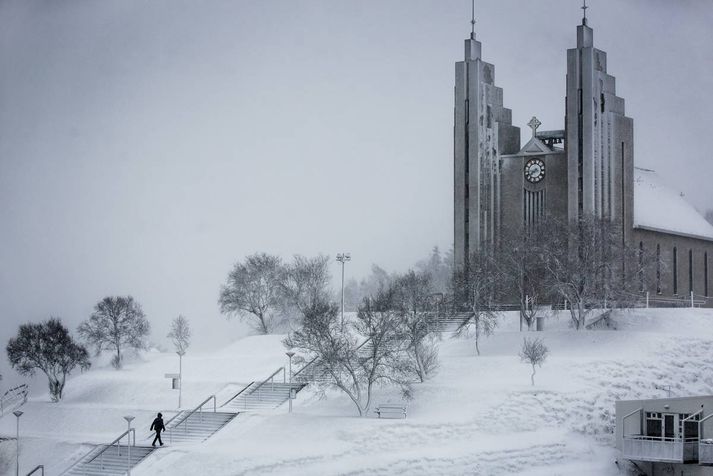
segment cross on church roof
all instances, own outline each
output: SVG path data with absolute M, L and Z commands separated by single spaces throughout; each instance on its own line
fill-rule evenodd
M 583 11 L 583 25 L 586 25 L 587 23 L 586 10 L 589 8 L 586 3 L 586 0 L 583 0 L 583 5 L 581 8 Z
M 471 31 L 471 38 L 474 38 L 475 34 L 475 26 L 476 22 L 475 17 L 475 0 L 472 0 L 472 6 Z
M 535 137 L 536 135 L 537 128 L 541 125 L 541 123 L 534 115 L 530 121 L 529 121 L 527 125 L 532 129 L 532 136 Z

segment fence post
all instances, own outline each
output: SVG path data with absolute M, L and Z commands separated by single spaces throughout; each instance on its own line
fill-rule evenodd
M 690 292 L 690 296 L 691 308 L 695 307 L 694 306 L 694 296 L 693 291 Z
M 648 290 L 646 293 L 646 307 L 648 310 L 649 306 L 649 300 L 650 294 Z

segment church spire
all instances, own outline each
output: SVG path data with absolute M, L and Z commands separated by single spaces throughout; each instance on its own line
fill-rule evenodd
M 472 0 L 472 5 L 471 26 L 471 34 L 470 38 L 475 40 L 475 26 L 476 22 L 475 17 L 475 0 Z
M 589 7 L 587 6 L 586 1 L 587 0 L 583 0 L 583 5 L 581 8 L 583 11 L 583 15 L 582 24 L 583 26 L 587 26 L 587 17 L 586 12 Z

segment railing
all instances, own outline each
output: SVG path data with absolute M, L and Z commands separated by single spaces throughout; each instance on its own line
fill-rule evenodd
M 27 474 L 26 476 L 30 476 L 39 470 L 41 471 L 41 475 L 44 476 L 44 467 L 43 465 L 39 465 L 36 467 L 28 473 Z
M 704 424 L 706 421 L 713 417 L 713 412 L 711 414 L 698 421 L 698 432 L 700 440 L 699 443 L 699 464 L 704 464 L 708 465 L 713 464 L 713 439 L 708 439 L 705 437 Z
M 242 394 L 254 384 L 255 382 L 253 381 L 239 391 L 219 407 L 224 407 L 234 400 Z
M 101 446 L 89 453 L 89 455 L 76 464 L 86 465 L 90 464 L 99 458 L 101 469 L 104 470 L 104 454 L 112 448 L 116 443 L 117 449 L 117 455 L 121 457 L 121 447 L 120 442 L 126 435 L 127 439 L 127 469 L 128 471 L 131 459 L 131 446 L 135 446 L 136 442 L 135 432 L 135 428 L 130 428 L 123 433 L 109 444 Z M 87 457 L 98 450 L 98 453 L 89 459 L 86 459 Z M 71 467 L 62 474 L 65 474 L 72 469 Z M 133 445 L 132 442 L 132 435 L 133 437 Z
M 253 389 L 250 392 L 251 395 L 257 392 L 258 396 L 258 400 L 262 400 L 261 388 L 269 382 L 272 386 L 271 391 L 274 391 L 274 378 L 281 370 L 283 374 L 283 383 L 286 383 L 286 379 L 285 370 L 284 366 L 279 368 L 275 371 L 268 377 L 259 384 Z
M 638 461 L 647 461 L 677 463 L 681 463 L 693 461 L 698 461 L 698 451 L 699 441 L 698 437 L 688 438 L 652 437 L 640 435 L 626 435 L 623 440 L 623 456 L 627 459 Z
M 203 406 L 211 400 L 213 400 L 213 412 L 215 413 L 217 410 L 217 403 L 215 395 L 212 395 L 207 398 L 191 411 L 186 413 L 173 427 L 169 428 L 165 425 L 166 429 L 169 433 L 169 442 L 172 443 L 172 439 L 174 430 L 178 428 L 182 424 L 184 425 L 183 430 L 185 434 L 188 430 L 188 418 L 196 413 L 200 414 L 199 415 L 202 422 L 202 410 Z M 172 419 L 169 423 L 174 420 Z
M 14 410 L 25 403 L 27 400 L 27 396 L 29 392 L 27 384 L 22 384 L 6 391 L 0 399 L 0 416 L 4 416 L 6 412 Z

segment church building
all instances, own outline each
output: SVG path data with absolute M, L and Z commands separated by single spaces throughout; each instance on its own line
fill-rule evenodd
M 540 123 L 534 116 L 527 125 L 531 130 L 531 138 L 522 146 L 520 128 L 512 124 L 512 110 L 505 107 L 503 89 L 496 86 L 495 66 L 482 60 L 482 43 L 475 38 L 474 23 L 470 38 L 465 40 L 465 59 L 455 64 L 454 148 L 454 258 L 456 267 L 462 267 L 472 252 L 496 248 L 504 231 L 525 231 L 546 215 L 572 222 L 585 215 L 609 220 L 621 227 L 620 234 L 630 245 L 656 256 L 656 266 L 641 281 L 642 294 L 648 292 L 652 299 L 673 304 L 694 301 L 699 305 L 706 305 L 711 285 L 709 257 L 713 257 L 713 227 L 683 197 L 666 186 L 653 171 L 636 167 L 634 152 L 634 120 L 626 115 L 624 99 L 616 95 L 616 80 L 607 70 L 607 53 L 594 47 L 594 30 L 588 26 L 586 14 L 577 28 L 576 46 L 567 51 L 564 129 L 539 131 Z

